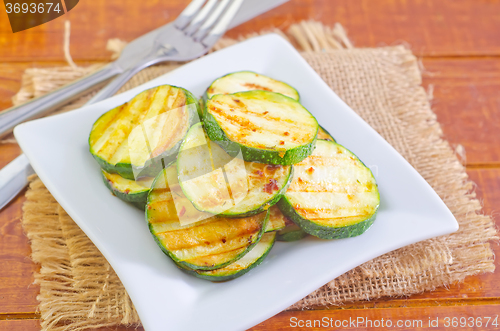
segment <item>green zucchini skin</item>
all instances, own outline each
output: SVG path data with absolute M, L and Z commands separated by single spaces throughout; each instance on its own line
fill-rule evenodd
M 222 282 L 231 280 L 242 276 L 262 263 L 267 256 L 271 250 L 275 242 L 276 238 L 276 232 L 271 232 L 263 235 L 263 237 L 258 245 L 264 244 L 263 241 L 267 241 L 265 242 L 266 248 L 264 252 L 255 260 L 248 266 L 244 269 L 230 270 L 224 270 L 229 268 L 223 268 L 210 271 L 194 270 L 186 267 L 177 263 L 176 264 L 179 268 L 186 273 L 196 277 L 202 279 L 214 282 Z M 266 238 L 268 235 L 270 239 Z M 252 253 L 250 251 L 248 254 Z M 232 265 L 227 265 L 229 267 Z
M 130 203 L 140 210 L 144 210 L 147 202 L 147 197 L 150 189 L 145 187 L 141 190 L 131 191 L 127 192 L 120 189 L 115 185 L 111 179 L 107 177 L 105 171 L 101 169 L 102 178 L 105 185 L 114 195 L 123 201 Z M 133 180 L 123 179 L 125 180 L 133 182 Z
M 118 174 L 124 178 L 132 180 L 142 177 L 154 177 L 165 167 L 167 167 L 176 161 L 177 153 L 182 143 L 182 139 L 165 153 L 163 153 L 151 159 L 147 160 L 143 167 L 134 169 L 131 163 L 119 162 L 115 164 L 112 164 L 98 155 L 98 153 L 94 151 L 91 141 L 93 132 L 97 124 L 108 112 L 99 117 L 93 125 L 89 138 L 89 151 L 102 169 L 109 173 L 114 173 Z M 188 120 L 189 126 L 191 126 L 200 120 L 198 115 L 202 113 L 197 98 L 189 91 L 183 88 L 171 85 L 164 85 L 173 88 L 181 89 L 186 97 L 186 105 L 194 104 L 196 108 L 196 112 L 192 111 L 191 108 L 188 108 L 189 116 Z M 110 112 L 124 105 L 121 105 L 109 111 Z M 129 101 L 130 103 L 135 97 Z
M 279 231 L 278 231 L 276 240 L 278 241 L 289 242 L 297 241 L 302 239 L 308 236 L 306 232 L 299 228 L 299 229 L 292 230 L 286 231 L 286 229 Z
M 207 134 L 211 140 L 217 143 L 231 155 L 241 149 L 242 154 L 244 161 L 252 161 L 269 164 L 282 165 L 292 165 L 301 161 L 311 154 L 315 147 L 317 134 L 319 127 L 316 120 L 312 115 L 310 115 L 316 122 L 315 134 L 313 139 L 306 143 L 286 150 L 273 149 L 269 148 L 257 148 L 244 145 L 230 139 L 221 127 L 216 118 L 211 113 L 209 109 L 212 102 L 216 102 L 223 95 L 217 95 L 207 101 L 206 110 L 204 114 L 203 120 Z M 247 97 L 278 99 L 284 102 L 293 102 L 299 104 L 296 100 L 277 93 L 257 90 L 252 91 L 242 92 L 227 95 L 238 99 Z
M 376 183 L 372 173 L 354 154 L 341 145 L 330 141 L 320 140 L 312 158 L 304 160 L 301 164 L 294 165 L 300 169 L 297 174 L 297 181 L 293 181 L 289 189 L 277 205 L 283 214 L 307 233 L 323 239 L 339 239 L 357 236 L 365 232 L 375 221 L 380 202 L 380 197 Z M 322 196 L 315 196 L 319 191 L 325 198 L 326 194 L 331 194 L 330 200 L 318 199 Z M 315 176 L 317 170 L 321 175 L 326 172 L 331 175 L 324 178 Z M 315 216 L 310 219 L 306 218 L 307 213 Z M 295 202 L 290 201 L 295 198 Z M 342 216 L 344 211 L 346 216 Z

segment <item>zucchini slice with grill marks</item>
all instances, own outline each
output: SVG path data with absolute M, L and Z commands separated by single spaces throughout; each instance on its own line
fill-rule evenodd
M 313 115 L 308 111 L 297 101 L 282 94 L 259 90 L 223 95 L 215 95 L 207 101 L 204 119 L 205 128 L 210 139 L 216 142 L 229 153 L 240 147 L 244 160 L 270 164 L 291 165 L 299 162 L 309 156 L 314 148 L 319 125 Z
M 181 147 L 177 162 L 177 169 L 181 187 L 185 195 L 198 210 L 228 217 L 242 217 L 254 215 L 265 211 L 279 200 L 286 190 L 292 178 L 293 166 L 270 165 L 254 162 L 245 162 L 237 157 L 233 158 L 218 145 L 209 140 L 200 123 L 194 125 L 189 131 Z
M 168 85 L 162 85 L 142 92 L 128 102 L 105 113 L 94 123 L 89 138 L 90 151 L 102 168 L 109 173 L 116 173 L 127 179 L 133 179 L 143 176 L 155 176 L 162 168 L 162 163 L 166 165 L 174 161 L 181 143 L 191 124 L 198 120 L 199 104 L 195 97 L 188 91 L 182 88 Z
M 278 206 L 285 216 L 289 218 L 306 232 L 317 237 L 327 239 L 335 239 L 351 237 L 359 235 L 366 231 L 374 222 L 380 201 L 377 185 L 372 173 L 355 155 L 341 145 L 328 141 L 318 140 L 313 154 L 309 157 L 295 166 L 295 176 L 290 186 L 282 199 L 278 202 Z
M 257 73 L 249 71 L 242 71 L 226 75 L 214 81 L 207 90 L 202 99 L 206 100 L 217 94 L 229 94 L 246 91 L 257 90 L 262 90 L 279 93 L 299 101 L 299 93 L 291 86 L 285 83 Z M 335 140 L 327 130 L 320 126 L 317 135 L 317 139 L 327 140 L 335 142 Z M 204 111 L 204 103 L 200 99 L 200 108 Z
M 154 178 L 150 177 L 144 177 L 136 181 L 132 180 L 126 179 L 117 174 L 110 174 L 103 170 L 101 170 L 104 182 L 106 186 L 115 196 L 124 201 L 132 204 L 138 208 L 144 211 L 147 201 L 147 196 Z
M 241 258 L 258 243 L 267 226 L 269 215 L 267 211 L 250 217 L 238 218 L 231 218 L 219 217 L 198 211 L 183 194 L 177 183 L 172 185 L 168 185 L 167 178 L 177 177 L 176 166 L 171 166 L 161 171 L 155 179 L 148 197 L 148 202 L 146 208 L 146 217 L 151 232 L 155 240 L 162 250 L 177 263 L 191 269 L 204 270 L 211 270 L 224 267 Z M 189 219 L 192 223 L 181 224 L 181 220 Z
M 179 264 L 177 264 L 181 269 L 187 273 L 199 278 L 215 282 L 227 281 L 242 276 L 260 264 L 269 253 L 275 242 L 276 232 L 270 232 L 264 234 L 259 242 L 246 254 L 240 259 L 222 268 L 214 270 L 194 270 Z
M 241 71 L 228 74 L 217 79 L 211 84 L 204 95 L 204 99 L 210 99 L 213 95 L 220 94 L 230 94 L 238 92 L 254 90 L 261 90 L 280 93 L 298 101 L 300 99 L 298 91 L 286 83 L 276 80 L 267 76 L 248 71 Z

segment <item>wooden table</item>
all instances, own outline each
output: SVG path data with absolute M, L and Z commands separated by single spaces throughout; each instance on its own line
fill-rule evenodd
M 306 19 L 315 19 L 330 25 L 339 21 L 345 28 L 356 47 L 372 47 L 404 43 L 422 60 L 425 87 L 433 90 L 432 106 L 452 147 L 463 146 L 467 152 L 465 162 L 470 178 L 477 183 L 476 192 L 483 203 L 485 213 L 498 216 L 500 197 L 500 0 L 299 0 L 292 1 L 227 33 L 232 37 L 274 26 L 285 29 L 291 24 Z M 30 67 L 45 67 L 65 65 L 62 47 L 64 19 L 71 19 L 71 53 L 77 64 L 84 65 L 108 60 L 110 55 L 105 49 L 106 41 L 110 38 L 132 39 L 174 18 L 186 4 L 187 0 L 152 1 L 112 0 L 99 2 L 82 0 L 75 9 L 63 17 L 36 28 L 13 34 L 2 6 L 0 10 L 0 110 L 11 106 L 10 98 L 18 91 L 23 70 Z M 305 320 L 327 318 L 346 320 L 362 317 L 374 320 L 422 320 L 428 324 L 428 318 L 497 316 L 500 312 L 500 271 L 467 278 L 464 282 L 406 298 L 383 299 L 309 311 L 283 312 L 257 326 L 253 330 L 291 329 L 290 317 Z M 39 330 L 36 298 L 39 288 L 31 282 L 37 266 L 29 260 L 30 246 L 22 230 L 20 221 L 24 194 L 20 194 L 8 207 L 0 212 L 0 330 Z M 0 168 L 21 153 L 16 144 L 2 144 L 0 148 Z M 494 244 L 495 253 L 500 256 L 500 246 Z M 355 330 L 351 325 L 341 329 Z

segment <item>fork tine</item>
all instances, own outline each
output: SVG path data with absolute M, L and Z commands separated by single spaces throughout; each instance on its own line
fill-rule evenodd
M 194 40 L 199 41 L 207 34 L 208 30 L 217 20 L 226 7 L 230 0 L 222 0 L 219 4 L 208 19 L 207 19 L 194 36 Z
M 200 35 L 194 38 L 195 40 L 200 41 L 206 46 L 210 46 L 213 44 L 224 34 L 232 20 L 238 11 L 242 4 L 244 0 L 234 0 L 229 6 L 225 12 L 215 25 L 210 31 L 206 37 L 204 37 L 205 34 L 200 30 Z M 211 24 L 207 25 L 206 32 L 208 29 L 213 23 L 212 21 Z M 226 0 L 222 0 L 223 2 L 229 2 Z M 214 15 L 213 15 L 208 19 L 210 20 Z M 224 3 L 224 8 L 226 5 Z M 217 19 L 215 17 L 214 21 Z
M 207 17 L 214 7 L 218 0 L 208 0 L 206 4 L 204 6 L 199 12 L 192 20 L 188 26 L 184 29 L 186 31 L 184 31 L 186 35 L 192 35 L 199 27 Z
M 174 22 L 174 24 L 177 28 L 182 29 L 186 27 L 197 13 L 206 0 L 192 0 L 189 4 L 181 13 L 176 19 Z

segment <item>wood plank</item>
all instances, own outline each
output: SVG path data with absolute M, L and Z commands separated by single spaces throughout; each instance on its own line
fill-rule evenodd
M 3 144 L 4 143 L 0 144 L 0 169 L 2 168 L 19 155 L 20 155 L 22 151 L 18 145 L 14 143 L 7 143 Z
M 374 47 L 387 44 L 408 43 L 416 54 L 430 56 L 469 56 L 500 55 L 500 43 L 497 35 L 500 30 L 500 0 L 484 1 L 449 1 L 415 0 L 400 1 L 388 0 L 291 0 L 290 2 L 229 32 L 230 37 L 276 26 L 285 29 L 291 24 L 300 20 L 315 19 L 331 25 L 337 22 L 342 24 L 357 47 Z M 167 2 L 158 0 L 143 2 L 131 0 L 113 0 L 97 2 L 80 1 L 76 8 L 64 16 L 40 26 L 12 34 L 5 11 L 0 11 L 0 61 L 64 60 L 62 46 L 64 21 L 68 19 L 72 22 L 71 43 L 71 53 L 75 59 L 92 60 L 107 60 L 111 54 L 105 49 L 106 41 L 111 38 L 119 38 L 129 41 L 174 19 L 190 0 L 172 0 Z
M 39 320 L 24 319 L 22 320 L 0 320 L 0 331 L 20 331 L 18 330 L 27 331 L 39 331 L 40 329 L 40 324 Z
M 295 311 L 282 312 L 248 330 L 254 331 L 275 330 L 350 330 L 382 330 L 386 329 L 395 330 L 451 330 L 455 329 L 464 330 L 494 330 L 499 328 L 500 321 L 498 316 L 500 309 L 500 304 L 483 305 L 400 308 L 346 309 Z M 33 331 L 40 329 L 38 320 L 0 320 L 0 331 L 20 330 Z M 132 330 L 136 327 L 120 327 L 100 328 L 95 330 L 102 331 L 114 330 L 119 331 Z M 136 330 L 145 330 L 140 327 Z
M 442 127 L 446 138 L 454 148 L 459 144 L 465 147 L 467 164 L 478 165 L 500 165 L 500 58 L 465 59 L 449 58 L 440 59 L 424 58 L 423 85 L 427 90 L 431 84 L 433 88 L 432 108 L 437 115 L 438 120 Z
M 386 329 L 395 330 L 451 330 L 455 329 L 466 330 L 484 330 L 497 329 L 500 322 L 498 316 L 500 305 L 493 305 L 438 307 L 359 309 L 346 310 L 342 309 L 307 311 L 295 311 L 283 312 L 248 330 L 256 331 L 265 330 L 292 330 L 296 329 L 319 330 L 382 330 Z M 490 317 L 488 326 L 486 327 L 487 316 Z M 492 322 L 496 319 L 496 326 L 492 326 Z M 467 327 L 467 322 L 471 323 L 472 327 Z M 457 324 L 452 324 L 454 317 Z M 308 328 L 308 319 L 311 326 Z M 481 325 L 478 324 L 481 318 Z M 403 325 L 398 328 L 398 324 Z
M 36 297 L 39 291 L 39 286 L 32 284 L 34 280 L 33 274 L 38 267 L 29 259 L 31 249 L 28 240 L 23 232 L 20 220 L 22 216 L 22 205 L 25 200 L 23 192 L 4 209 L 0 214 L 0 313 L 9 313 L 34 312 L 38 304 Z

